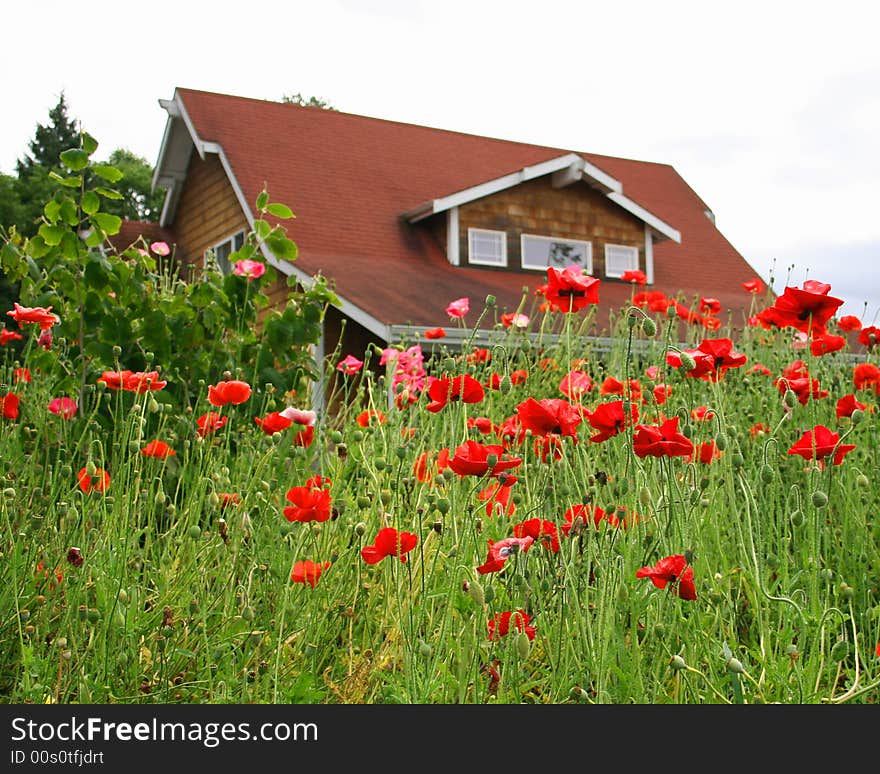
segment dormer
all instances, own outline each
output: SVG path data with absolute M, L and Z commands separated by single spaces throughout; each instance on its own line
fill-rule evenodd
M 653 283 L 653 244 L 668 239 L 680 243 L 681 237 L 677 230 L 627 197 L 620 182 L 577 154 L 569 153 L 421 204 L 403 216 L 411 224 L 427 221 L 445 246 L 447 259 L 453 266 L 485 268 L 526 273 L 545 272 L 548 266 L 562 267 L 574 264 L 603 279 L 619 279 L 626 270 L 642 270 Z

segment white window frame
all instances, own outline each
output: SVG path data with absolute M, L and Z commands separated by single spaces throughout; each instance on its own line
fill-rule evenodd
M 625 271 L 634 271 L 639 269 L 639 260 L 638 247 L 628 245 L 610 244 L 606 244 L 604 248 L 605 258 L 605 276 L 609 278 L 618 278 L 622 277 Z M 629 265 L 625 268 L 613 271 L 609 269 L 609 261 L 610 257 L 609 252 L 620 251 L 618 254 L 618 261 L 622 257 L 619 253 L 625 251 L 628 253 Z
M 521 265 L 523 269 L 534 271 L 546 271 L 549 264 L 539 265 L 529 265 L 526 261 L 526 240 L 538 240 L 550 243 L 564 243 L 583 247 L 586 255 L 586 265 L 582 267 L 588 274 L 592 274 L 593 261 L 592 258 L 592 243 L 588 241 L 573 239 L 530 234 L 521 234 L 520 240 L 521 256 Z
M 229 263 L 228 256 L 243 247 L 245 238 L 245 231 L 241 229 L 207 249 L 204 254 L 204 259 L 206 263 L 209 259 L 209 254 L 213 255 L 215 262 L 222 275 L 228 275 L 232 270 L 232 265 Z M 220 249 L 229 246 L 229 252 L 225 255 L 220 255 Z
M 499 267 L 505 267 L 508 265 L 507 254 L 507 233 L 503 231 L 475 228 L 468 228 L 468 263 L 474 265 L 479 265 Z M 500 259 L 495 259 L 483 257 L 479 257 L 474 249 L 474 236 L 491 236 L 499 239 L 501 251 Z

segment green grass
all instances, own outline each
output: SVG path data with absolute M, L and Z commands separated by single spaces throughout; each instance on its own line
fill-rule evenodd
M 19 417 L 0 423 L 4 486 L 0 499 L 0 666 L 0 696 L 8 703 L 746 703 L 874 703 L 880 690 L 880 589 L 876 393 L 852 386 L 853 359 L 844 352 L 817 357 L 791 349 L 791 331 L 690 329 L 687 346 L 728 335 L 749 361 L 714 383 L 686 377 L 665 363 L 674 328 L 660 314 L 657 335 L 649 336 L 621 310 L 614 345 L 606 352 L 589 339 L 590 314 L 533 317 L 539 341 L 525 346 L 523 333 L 500 328 L 489 362 L 472 362 L 473 343 L 461 353 L 441 350 L 427 365 L 430 375 L 470 373 L 484 384 L 491 374 L 527 370 L 526 381 L 488 390 L 479 404 L 451 403 L 435 414 L 426 410 L 426 397 L 400 410 L 387 401 L 394 367 L 340 378 L 309 448 L 292 445 L 293 428 L 268 437 L 252 420 L 291 403 L 257 384 L 248 403 L 216 409 L 207 403 L 207 384 L 191 387 L 198 399 L 191 413 L 172 417 L 150 396 L 89 385 L 76 417 L 67 421 L 45 410 L 54 393 L 36 372 L 29 384 L 15 383 L 7 356 L 4 379 L 21 400 Z M 642 424 L 679 415 L 679 427 L 694 443 L 714 440 L 724 451 L 710 464 L 635 455 L 630 431 L 593 444 L 587 419 L 561 444 L 561 459 L 544 462 L 534 452 L 532 435 L 509 452 L 523 458 L 512 491 L 515 514 L 489 516 L 479 495 L 492 481 L 447 471 L 424 483 L 413 474 L 416 457 L 473 440 L 500 442 L 468 427 L 467 418 L 485 417 L 498 425 L 528 399 L 563 398 L 558 383 L 578 358 L 597 386 L 581 400 L 586 409 L 620 396 L 601 396 L 598 387 L 606 376 L 639 381 L 646 396 L 652 384 L 644 370 L 656 365 L 673 390 L 664 405 L 636 402 Z M 512 536 L 514 524 L 536 517 L 561 526 L 566 509 L 581 502 L 639 514 L 638 523 L 615 527 L 606 522 L 560 538 L 558 554 L 538 543 L 508 559 L 502 572 L 479 575 L 490 541 Z M 323 523 L 290 523 L 283 514 L 286 492 L 318 472 L 331 480 L 332 517 Z M 787 452 L 791 445 L 816 424 L 826 425 L 857 447 L 838 465 L 817 466 Z M 690 557 L 698 598 L 688 601 L 635 575 L 638 569 L 675 553 Z M 799 357 L 830 396 L 787 407 L 773 380 Z M 369 566 L 359 553 L 385 525 L 416 534 L 419 542 L 404 563 L 392 556 Z M 488 621 L 499 612 L 526 610 L 537 634 L 489 638 Z M 290 583 L 291 567 L 300 559 L 332 563 L 314 586 Z M 109 471 L 111 484 L 105 493 L 80 491 L 76 472 L 89 464 Z M 835 417 L 836 398 L 852 392 L 868 407 L 857 422 Z M 230 422 L 213 436 L 198 437 L 195 419 L 210 409 L 224 412 Z M 177 450 L 173 458 L 147 459 L 139 450 L 157 437 Z M 360 427 L 354 419 L 367 406 L 384 412 L 387 421 Z M 377 352 L 333 353 L 328 371 L 347 353 L 377 363 Z M 698 405 L 711 407 L 716 419 L 698 422 L 690 414 Z M 70 547 L 81 549 L 81 567 L 67 561 Z M 221 493 L 237 493 L 241 502 L 223 507 Z M 756 362 L 769 367 L 772 377 L 748 372 Z M 749 432 L 759 422 L 770 432 Z

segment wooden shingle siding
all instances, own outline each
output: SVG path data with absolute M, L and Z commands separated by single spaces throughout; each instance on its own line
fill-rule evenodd
M 592 242 L 593 276 L 605 278 L 604 244 L 635 246 L 639 251 L 639 269 L 645 270 L 645 236 L 644 223 L 587 185 L 575 184 L 561 188 L 553 188 L 549 177 L 542 177 L 459 206 L 459 239 L 462 264 L 468 265 L 468 228 L 479 228 L 506 232 L 508 267 L 499 271 L 521 271 L 521 235 L 526 234 Z M 534 270 L 526 270 L 530 274 L 539 274 Z
M 201 266 L 204 252 L 226 238 L 243 229 L 248 231 L 249 225 L 218 156 L 209 154 L 203 162 L 197 154 L 193 154 L 184 187 L 181 194 L 175 221 L 179 253 L 190 266 Z

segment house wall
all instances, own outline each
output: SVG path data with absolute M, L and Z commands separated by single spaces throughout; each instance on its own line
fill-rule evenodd
M 203 161 L 197 154 L 193 153 L 175 217 L 174 227 L 177 238 L 178 254 L 190 267 L 201 266 L 205 251 L 242 229 L 249 230 L 249 225 L 218 156 L 209 153 Z
M 624 210 L 599 192 L 584 184 L 579 183 L 553 189 L 550 176 L 544 176 L 459 206 L 459 239 L 461 264 L 468 265 L 468 227 L 507 231 L 507 270 L 521 270 L 537 275 L 541 272 L 521 267 L 521 234 L 528 234 L 589 241 L 592 245 L 593 276 L 605 278 L 604 251 L 606 243 L 639 247 L 639 268 L 645 272 L 645 235 L 643 222 Z

